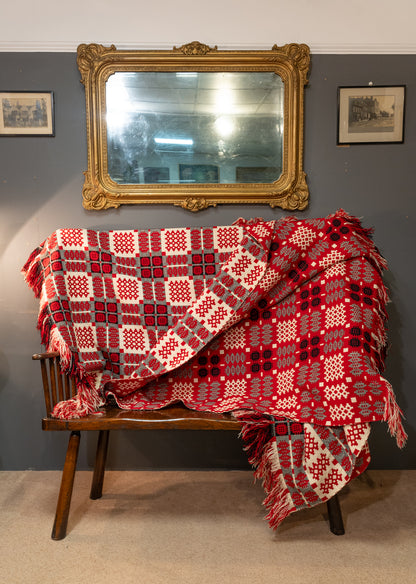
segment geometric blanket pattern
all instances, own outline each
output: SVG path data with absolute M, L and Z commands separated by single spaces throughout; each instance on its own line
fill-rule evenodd
M 385 420 L 401 448 L 406 438 L 391 385 L 382 376 L 386 347 L 386 310 L 387 294 L 381 276 L 387 265 L 360 222 L 341 210 L 325 218 L 300 220 L 290 217 L 277 221 L 241 220 L 230 226 L 101 232 L 85 229 L 60 229 L 33 251 L 22 271 L 40 301 L 38 325 L 47 350 L 59 350 L 63 369 L 76 375 L 78 391 L 77 398 L 57 404 L 52 415 L 66 419 L 90 414 L 109 400 L 126 409 L 158 409 L 179 401 L 193 410 L 233 413 L 241 422 L 245 448 L 256 475 L 264 481 L 269 524 L 275 528 L 289 513 L 327 500 L 367 467 L 370 457 L 367 443 L 371 422 Z

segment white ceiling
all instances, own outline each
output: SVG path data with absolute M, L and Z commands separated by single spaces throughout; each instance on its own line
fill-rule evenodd
M 195 40 L 223 48 L 249 49 L 254 48 L 270 48 L 274 44 L 282 45 L 286 43 L 299 42 L 308 44 L 314 53 L 416 53 L 414 26 L 416 19 L 416 2 L 412 0 L 352 0 L 342 2 L 331 0 L 258 0 L 254 3 L 250 0 L 209 0 L 161 0 L 154 2 L 131 0 L 72 0 L 68 2 L 57 2 L 53 0 L 21 0 L 16 9 L 16 2 L 2 2 L 1 17 L 3 24 L 0 45 L 0 51 L 75 51 L 78 44 L 95 42 L 107 45 L 114 43 L 118 48 L 170 48 Z

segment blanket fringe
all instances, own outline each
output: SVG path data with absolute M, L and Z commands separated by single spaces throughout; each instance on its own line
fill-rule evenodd
M 76 380 L 77 390 L 77 395 L 75 398 L 58 402 L 51 413 L 52 417 L 63 419 L 71 419 L 83 417 L 92 413 L 98 409 L 103 404 L 103 400 L 99 395 L 93 381 L 80 365 L 78 356 L 74 354 L 56 327 L 45 326 L 41 329 L 45 337 L 43 341 L 46 346 L 48 351 L 58 351 L 60 355 L 60 363 L 62 372 L 74 376 Z
M 243 411 L 236 411 L 232 413 L 243 425 L 239 435 L 243 440 L 245 444 L 244 450 L 247 452 L 249 462 L 257 468 L 258 465 L 261 460 L 262 454 L 266 445 L 272 436 L 271 428 L 272 420 L 263 414 L 251 413 L 249 414 Z
M 355 233 L 359 234 L 368 239 L 372 239 L 374 231 L 374 228 L 364 228 L 359 217 L 353 216 L 343 209 L 341 208 L 331 216 L 331 218 L 337 217 L 341 217 L 348 221 L 354 228 Z
M 21 270 L 25 280 L 34 293 L 36 298 L 40 297 L 42 286 L 43 281 L 42 274 L 42 265 L 39 259 L 39 256 L 42 250 L 43 244 L 33 250 L 25 264 Z
M 283 474 L 279 464 L 275 441 L 272 429 L 273 419 L 268 418 L 261 414 L 238 412 L 234 412 L 235 417 L 243 424 L 240 434 L 245 444 L 244 449 L 247 453 L 249 462 L 253 466 L 255 479 L 262 479 L 262 485 L 267 495 L 263 503 L 268 512 L 265 518 L 272 529 L 276 529 L 285 518 L 296 510 L 283 478 Z
M 354 234 L 360 242 L 365 244 L 369 253 L 369 257 L 380 272 L 388 268 L 387 262 L 381 254 L 381 253 L 372 240 L 374 229 L 372 228 L 364 228 L 360 219 L 351 215 L 341 208 L 331 217 L 343 217 L 350 225 Z
M 60 355 L 60 362 L 62 372 L 70 375 L 74 375 L 82 379 L 82 372 L 79 367 L 78 356 L 72 352 L 70 348 L 55 325 L 51 321 L 47 306 L 46 306 L 39 312 L 38 323 L 38 328 L 40 331 L 42 344 L 44 345 L 47 351 L 58 351 Z
M 65 373 L 70 375 L 74 375 L 79 378 L 83 378 L 83 373 L 79 366 L 79 360 L 77 355 L 73 353 L 68 345 L 56 327 L 52 327 L 48 334 L 48 337 L 45 343 L 48 351 L 58 351 L 60 355 L 61 370 Z
M 289 515 L 296 511 L 296 509 L 292 502 L 289 491 L 284 485 L 282 472 L 280 471 L 279 476 L 273 476 L 274 486 L 269 490 L 266 498 L 263 503 L 264 505 L 269 511 L 265 518 L 268 522 L 270 527 L 275 530 L 282 522 Z
M 396 401 L 392 386 L 388 383 L 387 385 L 388 389 L 388 393 L 386 403 L 383 420 L 388 423 L 390 434 L 396 438 L 396 442 L 399 448 L 403 448 L 405 446 L 408 436 L 404 429 L 402 422 L 403 414 Z
M 52 325 L 47 305 L 44 305 L 40 310 L 38 317 L 38 322 L 37 326 L 40 332 L 41 339 L 41 343 L 45 346 L 47 350 L 54 350 L 50 348 L 50 342 L 52 327 Z
M 78 393 L 75 398 L 63 401 L 57 403 L 51 414 L 53 417 L 67 420 L 86 416 L 94 412 L 102 405 L 102 401 L 92 389 L 89 383 L 85 380 L 84 380 L 77 383 Z

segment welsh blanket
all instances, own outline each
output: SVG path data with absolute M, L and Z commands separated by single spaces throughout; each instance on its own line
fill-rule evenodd
M 55 232 L 31 255 L 23 269 L 27 281 L 40 299 L 39 328 L 47 350 L 59 350 L 63 367 L 77 377 L 78 398 L 57 404 L 52 415 L 66 419 L 90 414 L 110 399 L 126 409 L 157 409 L 179 401 L 191 409 L 218 412 L 231 411 L 242 423 L 242 437 L 256 476 L 264 481 L 270 526 L 276 527 L 290 512 L 325 501 L 366 468 L 370 459 L 367 443 L 371 421 L 386 420 L 400 447 L 406 437 L 391 385 L 381 376 L 386 348 L 386 291 L 381 277 L 385 262 L 359 220 L 341 210 L 325 218 L 299 220 L 291 216 L 277 221 L 239 220 L 233 225 L 208 228 L 177 228 L 102 232 L 84 229 L 62 229 Z

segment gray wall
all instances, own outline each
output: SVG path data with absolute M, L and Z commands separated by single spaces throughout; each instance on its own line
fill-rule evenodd
M 0 53 L 0 90 L 54 90 L 56 106 L 56 138 L 0 137 L 0 144 L 0 434 L 0 469 L 53 469 L 62 466 L 66 436 L 55 433 L 42 433 L 40 428 L 43 406 L 38 364 L 31 361 L 31 354 L 39 350 L 39 335 L 35 328 L 38 304 L 18 272 L 34 247 L 58 227 L 123 228 L 226 224 L 240 217 L 262 216 L 267 219 L 283 217 L 284 211 L 263 206 L 223 206 L 194 214 L 172 206 L 125 206 L 117 210 L 89 212 L 81 206 L 82 171 L 86 169 L 86 152 L 84 90 L 79 80 L 75 53 Z M 305 137 L 305 164 L 310 192 L 310 206 L 299 217 L 326 215 L 341 207 L 363 218 L 364 225 L 375 229 L 375 240 L 391 267 L 385 278 L 393 300 L 389 306 L 391 348 L 385 375 L 394 386 L 399 402 L 405 413 L 410 444 L 400 452 L 388 434 L 386 424 L 375 424 L 371 439 L 374 468 L 416 468 L 416 450 L 413 445 L 416 433 L 415 316 L 416 278 L 411 252 L 416 250 L 416 207 L 414 193 L 416 82 L 416 55 L 313 55 L 310 82 L 306 92 Z M 166 432 L 123 433 L 112 438 L 109 464 L 114 468 L 248 468 L 240 443 L 232 432 L 165 433 Z M 336 147 L 337 89 L 338 85 L 366 85 L 371 81 L 377 85 L 407 84 L 406 131 L 404 144 L 357 145 L 349 147 Z M 84 436 L 79 468 L 88 468 L 93 461 L 94 436 Z

